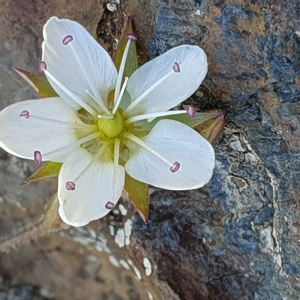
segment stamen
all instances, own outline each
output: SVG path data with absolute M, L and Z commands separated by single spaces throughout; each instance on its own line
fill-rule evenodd
M 42 61 L 41 61 L 39 65 L 39 70 L 41 74 L 42 72 L 42 75 L 47 68 L 47 66 L 46 62 Z
M 109 201 L 108 201 L 105 206 L 105 208 L 110 210 L 114 209 L 115 206 L 114 203 L 113 203 Z
M 33 115 L 30 115 L 31 118 L 33 118 L 45 121 L 50 123 L 55 124 L 61 125 L 65 127 L 70 127 L 76 129 L 86 129 L 93 130 L 97 128 L 97 126 L 95 125 L 86 124 L 82 123 L 75 123 L 64 121 L 54 119 L 50 119 L 50 118 Z M 23 111 L 20 116 L 24 117 L 22 115 L 24 112 L 24 116 L 26 119 L 25 113 L 28 111 Z M 28 113 L 29 115 L 29 112 Z
M 97 114 L 90 106 L 75 95 L 69 90 L 61 83 L 50 73 L 46 70 L 44 70 L 45 74 L 60 88 L 73 100 L 79 105 L 91 114 L 94 118 L 95 119 L 97 115 Z
M 187 114 L 189 118 L 191 118 L 195 117 L 196 111 L 195 107 L 193 105 L 189 105 L 187 108 Z
M 175 73 L 179 73 L 180 71 L 180 67 L 178 63 L 176 61 L 173 67 L 173 69 Z
M 68 35 L 65 37 L 64 38 L 62 42 L 64 45 L 68 45 L 72 40 L 73 42 L 73 39 L 72 35 Z
M 34 154 L 34 159 L 37 164 L 40 164 L 42 161 L 42 155 L 40 151 L 35 151 Z
M 80 145 L 84 144 L 84 143 L 94 139 L 98 137 L 99 137 L 99 132 L 98 132 L 91 134 L 85 137 L 75 141 L 62 147 L 51 151 L 46 153 L 44 153 L 44 157 L 46 157 L 50 155 L 52 156 L 53 155 L 74 145 L 76 144 Z
M 147 150 L 153 154 L 164 162 L 170 166 L 170 171 L 173 173 L 177 171 L 179 169 L 180 165 L 178 162 L 173 163 L 173 164 L 155 150 L 148 146 L 145 142 L 133 135 L 127 132 L 123 133 L 124 137 L 139 145 Z M 176 171 L 171 171 L 174 170 Z M 178 167 L 177 165 L 178 163 Z
M 133 33 L 128 33 L 126 37 L 127 37 L 127 39 L 133 42 L 136 42 L 137 40 L 137 35 Z
M 116 104 L 117 100 L 119 97 L 120 92 L 121 84 L 123 78 L 126 62 L 126 61 L 128 54 L 131 41 L 131 39 L 127 39 L 129 40 L 128 41 L 124 50 L 123 55 L 120 66 L 117 80 L 114 97 L 114 105 Z M 128 36 L 126 37 L 128 38 Z
M 74 182 L 78 181 L 81 178 L 87 173 L 94 164 L 98 161 L 100 157 L 104 152 L 108 146 L 108 142 L 104 143 L 96 154 L 88 164 L 82 171 L 74 180 Z
M 130 104 L 124 112 L 126 114 L 134 108 L 152 91 L 159 85 L 164 81 L 171 75 L 174 74 L 174 71 L 172 70 L 160 79 L 143 93 L 133 102 Z
M 128 76 L 127 78 L 126 76 L 121 90 L 117 100 L 115 104 L 114 108 L 112 112 L 113 116 L 116 113 L 119 106 L 121 102 L 128 80 Z
M 20 117 L 25 117 L 23 118 L 27 119 L 31 116 L 30 115 L 29 111 L 25 110 L 23 110 L 20 115 Z
M 170 167 L 170 171 L 173 173 L 177 172 L 178 171 L 180 167 L 180 163 L 176 161 L 176 163 L 175 161 L 172 167 Z
M 104 102 L 103 101 L 99 95 L 98 94 L 99 99 L 97 100 L 93 94 L 88 90 L 86 90 L 86 93 L 97 103 L 104 112 L 110 115 L 111 113 L 105 106 Z
M 70 47 L 77 62 L 81 69 L 82 73 L 83 73 L 88 84 L 92 92 L 95 96 L 94 97 L 90 95 L 95 102 L 98 103 L 101 108 L 105 111 L 106 110 L 102 108 L 105 107 L 105 106 L 102 99 L 101 98 L 97 89 L 97 86 L 93 83 L 91 83 L 90 78 L 92 78 L 89 73 L 89 69 L 88 66 L 82 64 L 83 60 L 79 57 L 77 52 L 74 48 L 73 43 L 72 44 L 71 42 Z M 66 39 L 68 42 L 68 43 L 73 40 L 73 37 L 69 35 L 65 37 L 64 40 Z M 96 117 L 92 114 L 94 118 Z M 87 68 L 87 72 L 86 70 Z
M 70 181 L 69 180 L 66 184 L 66 189 L 70 191 L 76 190 L 75 189 L 76 184 L 74 182 Z
M 129 118 L 124 122 L 126 126 L 132 123 L 146 119 L 154 119 L 158 117 L 173 115 L 184 114 L 188 112 L 185 110 L 174 110 L 176 111 L 171 111 L 161 112 L 149 114 L 140 115 Z
M 119 164 L 120 147 L 120 141 L 119 139 L 115 139 L 114 156 L 114 164 L 117 165 Z
M 110 120 L 114 118 L 114 116 L 113 115 L 105 116 L 99 114 L 98 117 L 98 119 L 109 119 Z

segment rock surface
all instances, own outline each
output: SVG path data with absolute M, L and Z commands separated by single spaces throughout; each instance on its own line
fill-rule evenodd
M 204 110 L 219 108 L 227 112 L 227 125 L 216 148 L 216 168 L 212 181 L 204 188 L 196 191 L 180 192 L 156 190 L 151 196 L 149 225 L 145 225 L 138 216 L 133 218 L 131 207 L 123 203 L 109 216 L 82 229 L 71 229 L 47 236 L 8 254 L 0 256 L 0 274 L 3 279 L 0 292 L 6 294 L 7 299 L 81 299 L 89 293 L 91 299 L 131 299 L 232 299 L 298 299 L 300 290 L 300 240 L 298 171 L 300 164 L 300 109 L 299 105 L 300 87 L 300 6 L 297 0 L 288 1 L 194 0 L 120 1 L 86 1 L 83 8 L 81 1 L 31 1 L 29 5 L 22 1 L 0 1 L 2 11 L 0 15 L 1 33 L 0 55 L 1 108 L 11 103 L 33 97 L 30 89 L 12 71 L 12 65 L 36 72 L 41 50 L 42 26 L 51 15 L 78 20 L 113 54 L 126 14 L 134 14 L 139 41 L 139 58 L 141 63 L 164 52 L 170 48 L 184 43 L 200 45 L 206 52 L 209 60 L 209 73 L 204 83 L 192 98 L 188 100 Z M 1 222 L 0 233 L 2 237 L 17 227 L 21 228 L 38 219 L 43 211 L 43 205 L 55 189 L 55 184 L 43 183 L 30 187 L 16 187 L 33 169 L 34 165 L 1 153 L 0 162 Z M 32 297 L 7 298 L 16 290 L 25 290 Z

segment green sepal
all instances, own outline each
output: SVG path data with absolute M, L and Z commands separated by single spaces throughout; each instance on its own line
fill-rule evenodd
M 196 113 L 194 117 L 190 118 L 187 114 L 183 114 L 161 117 L 157 118 L 150 123 L 146 120 L 141 121 L 136 123 L 137 131 L 146 132 L 144 133 L 150 132 L 157 123 L 161 120 L 166 119 L 178 121 L 195 129 L 209 141 L 213 144 L 215 144 L 218 138 L 222 132 L 225 122 L 225 115 L 222 111 L 216 110 L 215 111 L 205 112 L 200 112 Z
M 38 170 L 32 175 L 25 180 L 22 184 L 22 185 L 29 184 L 35 182 L 52 177 L 56 176 L 58 175 L 62 165 L 62 163 L 48 162 L 47 162 Z
M 129 33 L 133 33 L 133 28 L 132 24 L 133 22 L 133 18 L 129 16 L 125 25 L 125 27 L 119 42 L 118 48 L 115 55 L 114 60 L 116 66 L 119 71 L 124 51 L 128 40 L 127 39 L 126 35 Z M 131 42 L 126 62 L 126 64 L 124 72 L 124 77 L 129 77 L 136 71 L 138 66 L 137 57 L 136 45 L 135 42 Z
M 149 198 L 148 185 L 145 183 L 136 180 L 130 176 L 126 173 L 125 178 L 125 186 L 124 188 L 135 207 L 137 211 L 146 224 L 148 223 L 149 209 Z
M 223 131 L 225 124 L 225 113 L 221 111 L 220 111 L 213 117 L 195 126 L 192 127 L 198 132 L 205 138 L 214 146 L 217 142 L 219 138 Z
M 126 173 L 124 190 L 125 190 L 136 209 L 145 223 L 148 223 L 149 207 L 149 203 L 148 184 L 135 180 Z M 124 30 L 120 39 L 118 48 L 115 55 L 114 60 L 116 66 L 118 70 L 119 70 L 126 45 L 128 41 L 126 35 L 129 33 L 133 33 L 133 25 L 132 27 L 133 17 L 128 17 Z M 124 78 L 129 77 L 136 71 L 138 66 L 136 46 L 135 42 L 131 42 L 126 62 L 124 73 Z M 129 105 L 130 101 L 129 94 L 125 93 L 122 100 L 120 107 L 124 109 Z
M 55 194 L 51 199 L 45 206 L 45 212 L 43 222 L 42 220 L 45 229 L 48 229 L 49 232 L 62 228 L 67 227 L 67 226 L 61 219 L 58 212 L 59 210 L 59 202 L 57 194 Z
M 45 77 L 35 75 L 27 71 L 18 68 L 14 68 L 15 71 L 32 86 L 39 95 L 43 98 L 57 97 L 58 95 L 57 94 L 52 87 Z

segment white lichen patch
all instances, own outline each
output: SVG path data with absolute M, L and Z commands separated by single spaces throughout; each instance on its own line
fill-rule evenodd
M 126 270 L 130 270 L 130 266 L 129 265 L 125 260 L 121 259 L 119 261 L 120 265 L 124 267 Z
M 109 256 L 109 260 L 113 266 L 114 265 L 116 267 L 120 267 L 120 265 L 118 261 L 115 256 L 111 256 L 113 255 Z
M 101 239 L 102 240 L 98 240 L 96 243 L 95 247 L 98 252 L 102 252 L 111 253 L 111 251 L 107 246 L 107 240 L 105 240 L 105 241 Z
M 122 215 L 125 216 L 126 216 L 128 211 L 124 206 L 125 205 L 120 204 L 119 207 L 119 209 Z
M 145 272 L 146 276 L 150 276 L 152 273 L 152 266 L 150 260 L 148 258 L 144 257 L 143 260 L 143 265 L 145 269 Z
M 147 291 L 149 299 L 149 300 L 153 300 L 154 299 L 152 293 L 151 295 L 150 291 Z
M 129 219 L 125 222 L 124 227 L 125 228 L 120 228 L 118 229 L 114 239 L 116 244 L 121 248 L 125 246 L 125 245 L 128 246 L 130 245 L 130 240 L 132 232 L 132 221 L 133 220 Z
M 96 239 L 97 238 L 97 234 L 96 231 L 92 230 L 94 229 L 88 228 L 87 229 L 88 231 L 92 237 L 92 238 Z
M 115 227 L 113 225 L 109 225 L 109 232 L 111 236 L 114 236 L 115 234 Z
M 98 235 L 97 232 L 90 228 L 87 229 L 78 227 L 77 229 L 73 228 L 67 232 L 60 232 L 60 235 L 64 237 L 64 238 L 68 238 L 78 243 L 88 247 L 94 247 L 97 251 L 102 252 L 111 253 L 110 249 L 107 246 L 107 241 L 105 238 Z
M 274 261 L 281 270 L 282 267 L 282 258 L 280 253 L 278 253 L 278 246 L 279 245 L 275 244 L 275 241 L 273 233 L 274 229 L 272 226 L 268 226 L 268 227 L 260 231 L 260 235 L 261 241 L 263 245 L 262 250 L 262 252 L 270 254 L 273 257 Z
M 121 248 L 125 246 L 125 233 L 124 229 L 121 228 L 117 230 L 117 234 L 115 236 L 115 243 L 118 244 L 119 247 Z
M 89 262 L 94 263 L 98 262 L 99 260 L 96 256 L 92 255 L 91 255 L 89 257 L 88 255 L 88 260 Z
M 113 210 L 112 209 L 112 213 L 115 215 L 119 215 L 120 213 L 120 212 L 117 208 Z
M 133 220 L 129 219 L 125 222 L 124 228 L 125 234 L 125 245 L 128 246 L 130 245 L 130 240 L 132 232 L 132 221 Z
M 139 280 L 143 279 L 142 278 L 141 274 L 138 268 L 134 266 L 132 266 L 134 271 L 136 275 L 136 278 Z
M 117 11 L 117 4 L 115 3 L 108 3 L 107 2 L 106 7 L 110 12 L 114 12 Z

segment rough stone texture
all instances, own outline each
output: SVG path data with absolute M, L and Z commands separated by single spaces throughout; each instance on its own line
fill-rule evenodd
M 7 298 L 10 293 L 24 293 L 33 299 L 83 299 L 89 290 L 91 299 L 131 299 L 147 299 L 148 290 L 155 299 L 298 299 L 300 290 L 299 217 L 300 192 L 298 186 L 300 139 L 300 108 L 299 104 L 300 86 L 300 6 L 297 0 L 286 1 L 238 0 L 174 0 L 138 1 L 108 2 L 116 5 L 112 12 L 106 8 L 107 1 L 86 1 L 83 8 L 81 1 L 43 1 L 1 1 L 0 17 L 1 31 L 0 57 L 1 107 L 13 102 L 32 97 L 30 90 L 11 70 L 12 65 L 36 71 L 40 55 L 42 24 L 52 15 L 74 19 L 86 26 L 104 45 L 113 54 L 126 14 L 134 14 L 139 38 L 139 58 L 141 63 L 164 52 L 169 48 L 185 43 L 200 45 L 206 51 L 209 62 L 209 73 L 201 88 L 189 101 L 203 109 L 220 108 L 227 112 L 228 120 L 224 133 L 216 147 L 216 168 L 212 181 L 204 188 L 196 191 L 176 192 L 157 190 L 151 195 L 150 222 L 146 226 L 138 216 L 133 221 L 131 208 L 124 203 L 108 217 L 83 229 L 72 229 L 43 238 L 0 257 L 0 274 L 3 279 L 0 290 Z M 33 165 L 0 152 L 1 171 L 0 182 L 1 237 L 17 227 L 21 228 L 37 219 L 42 213 L 43 205 L 55 188 L 48 184 L 17 188 L 16 184 L 32 171 Z M 99 274 L 95 266 L 104 264 Z M 134 277 L 141 278 L 142 284 Z
M 182 299 L 298 299 L 300 290 L 299 239 L 299 192 L 297 187 L 299 167 L 299 56 L 299 19 L 300 7 L 298 1 L 290 1 L 283 4 L 277 1 L 160 1 L 160 8 L 156 15 L 156 28 L 148 43 L 150 56 L 154 56 L 176 45 L 189 42 L 200 45 L 207 53 L 210 64 L 208 76 L 200 90 L 193 99 L 203 109 L 219 107 L 228 113 L 228 122 L 223 135 L 216 148 L 217 159 L 214 177 L 207 187 L 199 191 L 183 193 L 158 192 L 152 196 L 150 226 L 143 226 L 140 220 L 135 225 L 137 239 L 153 256 L 158 265 L 160 278 L 166 281 Z
M 0 254 L 0 299 L 4 300 L 89 299 L 117 300 L 128 299 L 147 299 L 150 286 L 146 289 L 135 276 L 134 269 L 128 263 L 124 255 L 123 266 L 112 254 L 114 247 L 120 249 L 112 237 L 108 247 L 109 237 L 107 219 L 101 226 L 96 222 L 87 229 L 65 231 L 35 240 L 17 250 L 13 250 L 7 254 Z M 106 10 L 103 2 L 95 0 L 81 1 L 54 0 L 46 1 L 0 0 L 0 105 L 1 109 L 12 103 L 27 99 L 38 98 L 31 87 L 13 71 L 13 67 L 19 67 L 37 73 L 41 55 L 42 27 L 49 17 L 56 15 L 61 18 L 69 18 L 77 21 L 84 25 L 96 38 L 98 24 Z M 57 185 L 55 179 L 29 186 L 18 186 L 37 168 L 34 163 L 13 157 L 0 150 L 0 237 L 4 238 L 29 226 L 39 220 L 44 210 L 44 205 L 56 191 Z M 107 238 L 102 233 L 106 232 Z

